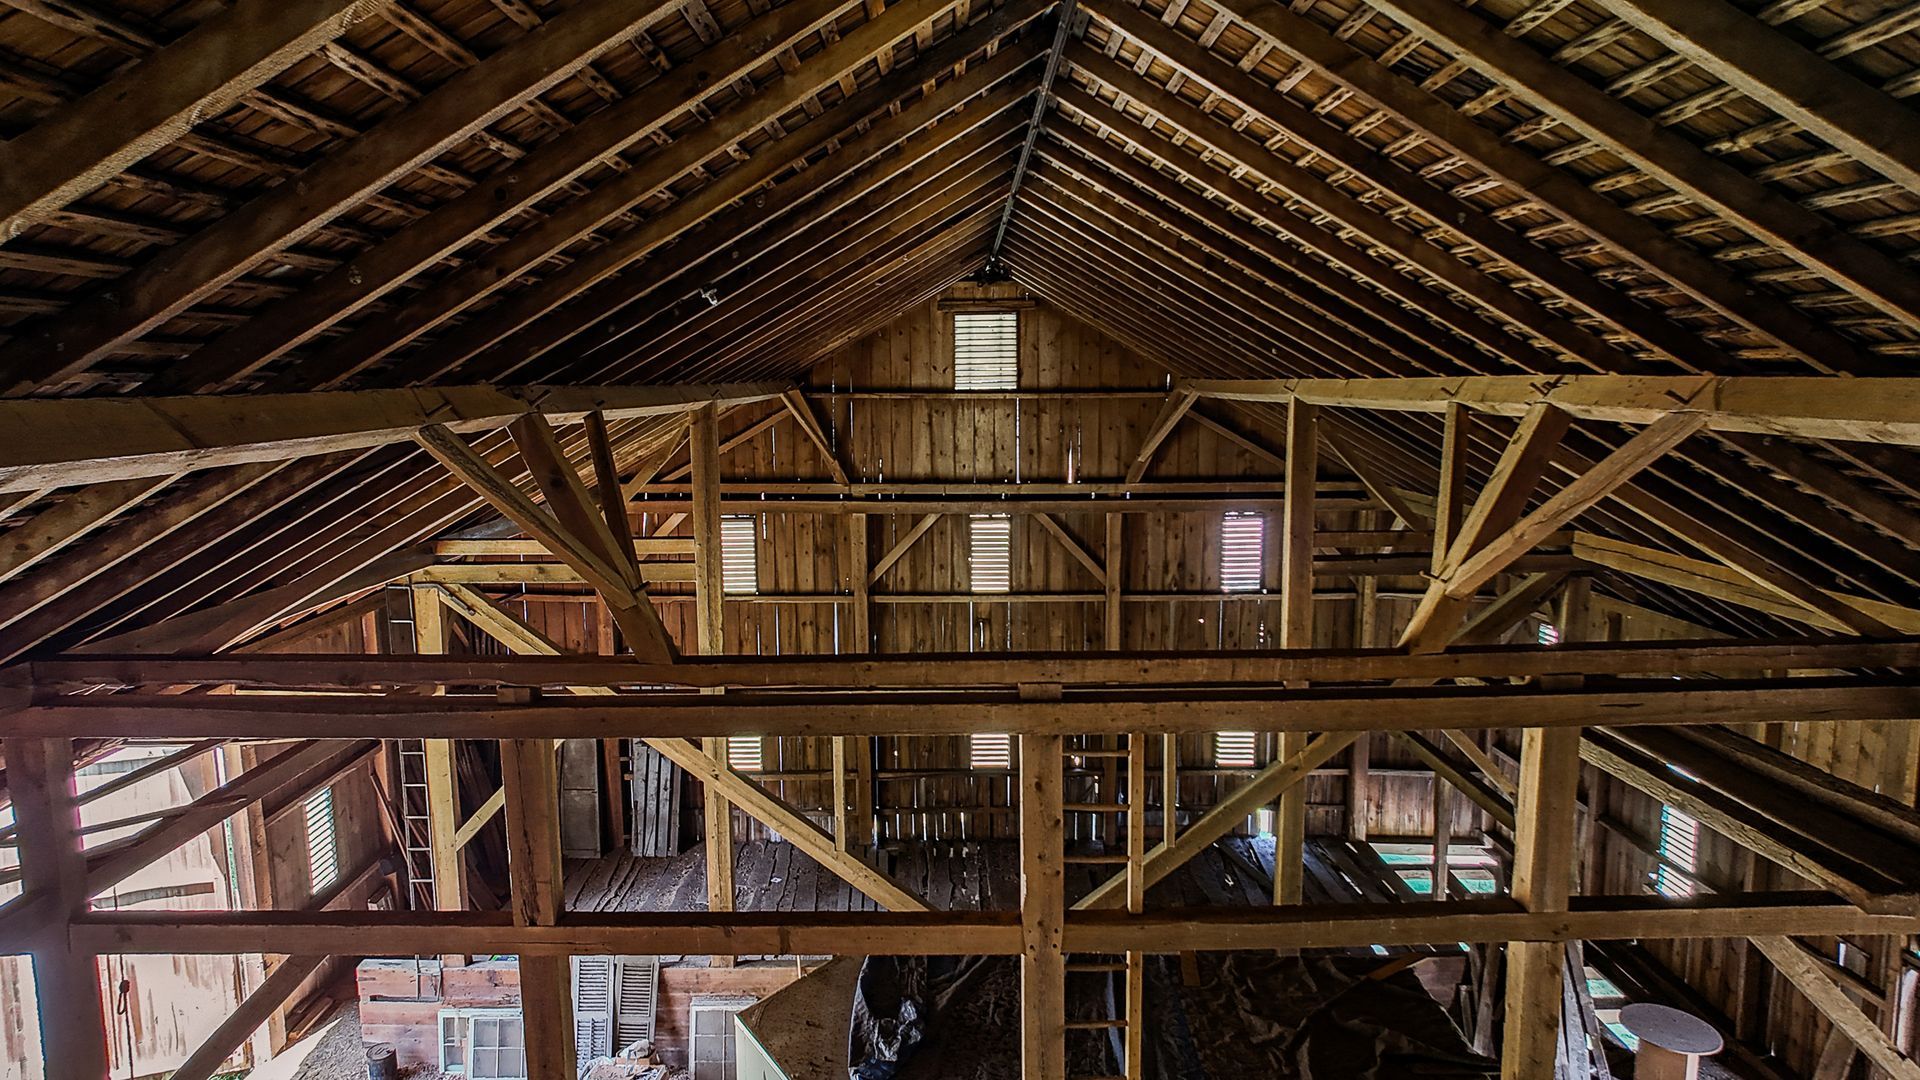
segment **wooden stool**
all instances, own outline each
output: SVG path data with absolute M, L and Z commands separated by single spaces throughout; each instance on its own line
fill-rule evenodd
M 1639 1040 L 1636 1056 L 1635 1080 L 1698 1080 L 1700 1058 L 1718 1053 L 1724 1045 L 1721 1035 L 1704 1020 L 1676 1009 L 1656 1004 L 1632 1004 L 1621 1009 L 1619 1022 Z

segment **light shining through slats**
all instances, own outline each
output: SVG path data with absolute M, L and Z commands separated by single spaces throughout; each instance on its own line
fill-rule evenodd
M 1256 762 L 1256 733 L 1249 731 L 1224 731 L 1215 733 L 1214 741 L 1215 765 L 1222 768 L 1253 768 Z
M 721 522 L 721 544 L 722 586 L 724 594 L 753 594 L 757 592 L 756 519 L 754 515 L 725 515 Z
M 333 885 L 339 878 L 339 866 L 333 798 L 331 786 L 315 792 L 305 800 L 303 807 L 309 853 L 310 886 L 312 891 L 317 893 Z
M 1697 847 L 1699 826 L 1697 820 L 1673 806 L 1662 805 L 1658 849 L 1663 860 L 1655 870 L 1654 889 L 1664 897 L 1680 898 L 1694 895 L 1695 889 L 1691 876 L 1697 867 Z
M 975 769 L 1006 769 L 1011 767 L 1011 736 L 1007 734 L 974 734 L 969 737 L 969 755 L 971 767 Z
M 1223 518 L 1220 539 L 1220 577 L 1223 590 L 1227 592 L 1252 592 L 1262 588 L 1265 515 L 1251 511 L 1228 511 Z
M 749 735 L 727 737 L 727 748 L 728 762 L 735 770 L 743 772 L 755 772 L 762 771 L 764 767 L 764 741 L 762 737 Z
M 1017 389 L 1018 385 L 1018 314 L 1009 312 L 956 313 L 953 317 L 955 388 L 964 391 Z
M 1004 594 L 1010 591 L 1010 542 L 1011 520 L 1006 514 L 974 514 L 969 517 L 969 578 L 971 592 L 978 594 Z

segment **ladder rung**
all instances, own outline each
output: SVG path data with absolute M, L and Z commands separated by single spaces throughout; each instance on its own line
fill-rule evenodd
M 1129 756 L 1129 751 L 1122 749 L 1072 749 L 1063 751 L 1064 755 L 1068 757 L 1095 758 L 1125 758 Z
M 1112 865 L 1122 865 L 1126 863 L 1128 857 L 1123 854 L 1114 854 L 1110 855 L 1094 854 L 1078 855 L 1068 854 L 1064 860 L 1069 863 Z
M 1070 1020 L 1066 1022 L 1066 1030 L 1103 1030 L 1117 1028 L 1125 1028 L 1127 1025 L 1125 1019 Z
M 1097 962 L 1070 963 L 1066 967 L 1067 973 L 1097 973 L 1122 972 L 1126 971 L 1126 965 L 1119 963 Z
M 1072 802 L 1063 804 L 1063 810 L 1070 812 L 1120 812 L 1128 809 L 1127 804 L 1107 802 Z

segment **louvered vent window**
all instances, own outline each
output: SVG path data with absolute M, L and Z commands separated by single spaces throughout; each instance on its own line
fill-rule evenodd
M 317 893 L 333 885 L 339 878 L 339 867 L 335 817 L 332 790 L 330 786 L 314 793 L 304 801 L 304 815 L 309 853 L 310 890 Z
M 1010 591 L 1010 517 L 1004 514 L 973 514 L 969 520 L 969 564 L 970 588 L 973 593 L 1006 593 Z
M 1554 646 L 1559 644 L 1561 639 L 1560 633 L 1557 627 L 1551 623 L 1542 622 L 1539 626 L 1537 632 L 1537 643 L 1543 646 Z
M 1007 734 L 975 734 L 969 737 L 969 756 L 971 767 L 975 769 L 1007 769 L 1011 767 L 1011 736 Z
M 753 594 L 757 592 L 756 519 L 754 515 L 724 515 L 721 522 L 721 552 L 723 593 L 728 594 Z
M 955 389 L 965 391 L 1017 389 L 1018 385 L 1018 317 L 1016 312 L 957 313 L 953 317 Z
M 764 741 L 761 736 L 730 736 L 727 740 L 728 761 L 734 769 L 744 772 L 758 772 L 764 768 Z
M 1220 579 L 1225 592 L 1248 592 L 1260 590 L 1262 581 L 1265 515 L 1250 511 L 1230 511 L 1224 517 L 1221 530 Z
M 1696 869 L 1697 846 L 1699 827 L 1697 820 L 1673 806 L 1662 805 L 1658 851 L 1663 860 L 1657 867 L 1654 878 L 1655 890 L 1662 896 L 1677 898 L 1692 896 L 1695 892 L 1692 875 Z
M 1214 739 L 1215 765 L 1222 768 L 1253 768 L 1256 763 L 1256 733 L 1248 731 L 1225 731 L 1216 733 Z

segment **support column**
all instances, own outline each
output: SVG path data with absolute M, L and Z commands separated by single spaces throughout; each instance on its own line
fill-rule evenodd
M 9 792 L 16 817 L 23 897 L 15 903 L 38 903 L 44 907 L 46 921 L 34 938 L 32 957 L 37 1005 L 47 1080 L 97 1080 L 108 1075 L 107 1031 L 96 957 L 71 950 L 67 924 L 87 905 L 86 864 L 81 842 L 71 739 L 7 738 L 4 743 Z
M 870 585 L 871 581 L 868 515 L 851 513 L 847 518 L 847 570 L 851 587 L 850 624 L 844 651 L 863 654 L 871 651 L 872 638 Z M 843 770 L 849 762 L 853 770 L 850 800 L 842 797 L 842 803 L 851 802 L 851 819 L 846 844 L 850 846 L 870 846 L 877 842 L 873 782 L 874 736 L 842 736 L 836 738 L 836 751 L 844 761 L 835 768 Z
M 716 655 L 724 651 L 724 594 L 723 590 L 718 422 L 717 410 L 709 404 L 692 412 L 689 440 L 691 473 L 692 521 L 695 556 L 696 632 L 700 655 Z M 707 784 L 704 794 L 708 910 L 718 912 L 734 910 L 734 855 L 731 803 L 713 784 Z M 702 739 L 702 749 L 708 756 L 725 765 L 727 761 L 727 741 L 722 738 Z M 712 957 L 713 966 L 732 966 L 732 957 Z
M 558 803 L 558 770 L 555 745 L 550 739 L 502 740 L 500 746 L 507 826 L 510 882 L 510 909 L 516 926 L 549 926 L 557 924 L 563 905 L 563 874 Z M 526 1056 L 531 1080 L 575 1080 L 577 1073 L 569 957 L 523 955 L 519 959 Z
M 1019 811 L 1022 882 L 1021 922 L 1023 947 L 1021 968 L 1022 1080 L 1065 1080 L 1065 956 L 1062 948 L 1065 911 L 1064 887 L 1062 737 L 1057 735 L 1022 735 L 1019 739 Z
M 1555 912 L 1568 910 L 1575 867 L 1581 732 L 1580 728 L 1528 728 L 1523 733 L 1519 793 L 1516 807 L 1515 856 L 1510 896 L 1531 912 Z M 1501 1080 L 1528 1080 L 1553 1074 L 1561 1028 L 1565 946 L 1557 942 L 1512 942 L 1507 945 L 1508 979 Z M 1577 636 L 1586 625 L 1586 578 L 1570 580 L 1562 623 Z
M 1318 444 L 1318 408 L 1295 399 L 1289 402 L 1284 501 L 1282 509 L 1279 584 L 1283 603 L 1278 645 L 1281 649 L 1313 647 L 1313 546 Z M 1284 792 L 1277 803 L 1274 893 L 1275 904 L 1299 904 L 1303 900 L 1306 785 L 1298 784 Z M 1307 749 L 1309 732 L 1285 732 L 1278 737 L 1278 759 L 1288 761 Z

